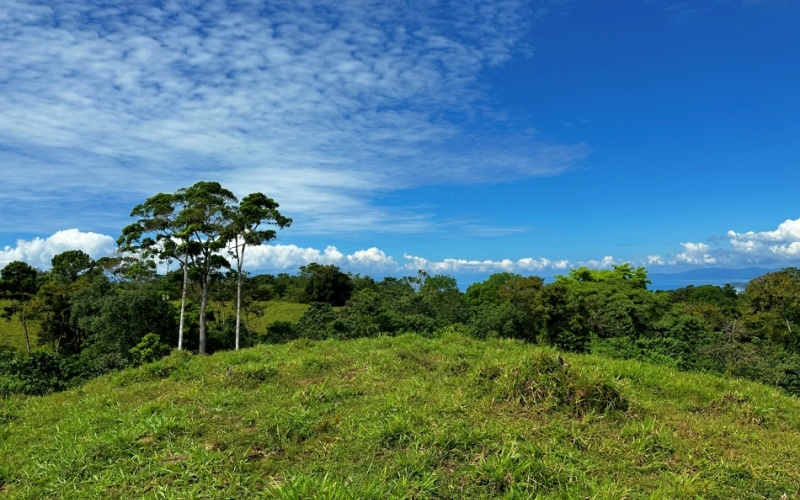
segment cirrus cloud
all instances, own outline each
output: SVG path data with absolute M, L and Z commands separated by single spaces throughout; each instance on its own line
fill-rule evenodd
M 520 41 L 553 2 L 470 0 L 445 5 L 437 0 L 415 2 L 412 9 L 401 0 L 329 0 L 212 2 L 149 0 L 119 3 L 96 0 L 6 0 L 0 12 L 0 153 L 5 175 L 0 211 L 5 214 L 0 233 L 24 226 L 32 232 L 48 232 L 77 225 L 107 232 L 119 227 L 131 207 L 159 191 L 170 192 L 201 179 L 214 178 L 240 195 L 257 190 L 275 197 L 299 221 L 296 231 L 314 235 L 337 230 L 412 232 L 429 230 L 434 223 L 430 214 L 412 215 L 380 202 L 386 192 L 441 183 L 475 184 L 560 174 L 575 167 L 589 151 L 584 144 L 564 144 L 544 139 L 489 109 L 479 80 L 483 72 L 526 50 Z

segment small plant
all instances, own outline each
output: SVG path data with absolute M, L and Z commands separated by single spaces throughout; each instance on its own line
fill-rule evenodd
M 504 449 L 497 453 L 490 454 L 478 465 L 478 482 L 496 493 L 512 494 L 525 492 L 530 493 L 547 491 L 558 485 L 558 480 L 555 476 L 535 453 L 520 452 L 514 445 L 511 449 Z
M 246 383 L 250 382 L 261 383 L 273 378 L 278 375 L 278 371 L 275 367 L 255 362 L 249 362 L 240 365 L 228 367 L 227 372 L 230 378 L 235 381 L 241 383 Z

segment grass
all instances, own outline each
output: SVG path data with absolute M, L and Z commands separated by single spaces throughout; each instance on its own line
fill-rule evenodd
M 303 304 L 278 300 L 256 303 L 256 310 L 258 310 L 258 314 L 253 314 L 249 324 L 250 329 L 257 334 L 263 334 L 266 330 L 267 326 L 277 321 L 286 321 L 296 323 L 309 307 L 309 304 Z
M 0 349 L 7 348 L 21 352 L 26 352 L 26 346 L 23 327 L 15 314 L 12 318 L 8 319 L 0 318 Z M 36 346 L 37 338 L 37 333 L 39 329 L 38 323 L 34 321 L 27 321 L 28 329 L 32 348 Z M 0 300 L 0 310 L 9 305 L 11 301 Z
M 800 402 L 767 387 L 745 381 L 677 372 L 657 366 L 594 356 L 563 355 L 545 348 L 498 340 L 485 342 L 452 335 L 433 340 L 406 334 L 400 337 L 318 342 L 304 340 L 203 357 L 177 352 L 158 362 L 97 379 L 80 388 L 40 398 L 16 398 L 0 401 L 0 495 L 9 498 L 468 498 L 775 498 L 797 496 L 800 474 L 795 458 L 800 445 Z

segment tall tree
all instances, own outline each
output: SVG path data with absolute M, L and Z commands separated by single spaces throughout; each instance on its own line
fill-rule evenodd
M 752 329 L 763 337 L 800 352 L 800 283 L 800 272 L 797 268 L 789 267 L 777 272 L 768 273 L 751 280 L 745 290 L 743 306 L 744 312 L 744 318 L 750 325 Z
M 208 301 L 209 279 L 214 270 L 230 266 L 227 260 L 218 253 L 227 247 L 228 228 L 231 223 L 231 205 L 238 201 L 231 191 L 224 188 L 217 182 L 201 181 L 188 188 L 182 188 L 176 194 L 185 204 L 177 218 L 180 226 L 185 228 L 189 246 L 192 250 L 188 252 L 192 258 L 201 293 L 199 327 L 199 342 L 198 349 L 201 354 L 205 354 L 207 331 L 206 312 Z
M 181 267 L 183 276 L 181 291 L 181 299 L 178 338 L 178 350 L 183 349 L 184 339 L 186 303 L 189 275 L 189 269 L 192 248 L 191 235 L 186 218 L 182 215 L 187 203 L 184 195 L 180 193 L 176 194 L 159 193 L 133 208 L 130 215 L 139 219 L 124 228 L 116 243 L 122 252 L 141 254 L 144 258 L 162 260 L 175 259 Z
M 236 261 L 236 275 L 237 279 L 236 302 L 235 349 L 240 349 L 240 339 L 241 317 L 243 266 L 246 247 L 260 245 L 276 238 L 278 233 L 273 229 L 263 229 L 262 225 L 270 225 L 282 229 L 291 225 L 292 220 L 278 212 L 279 204 L 262 193 L 253 193 L 244 197 L 238 205 L 231 210 L 230 217 L 230 223 L 227 229 L 226 239 L 230 242 L 229 251 Z
M 69 250 L 56 255 L 51 260 L 52 267 L 49 276 L 49 280 L 64 284 L 74 283 L 81 276 L 92 271 L 95 266 L 94 260 L 87 254 L 81 250 Z
M 16 314 L 23 328 L 27 351 L 31 352 L 31 348 L 26 316 L 27 310 L 26 305 L 36 293 L 38 289 L 38 271 L 28 264 L 20 261 L 15 261 L 6 265 L 0 272 L 0 295 L 10 300 L 10 305 L 5 307 L 1 313 L 3 317 L 10 320 L 12 316 Z
M 353 286 L 351 278 L 347 273 L 342 272 L 338 266 L 332 264 L 326 265 L 315 263 L 310 263 L 299 268 L 299 277 L 305 282 L 305 291 L 308 297 L 311 302 L 322 302 L 327 303 L 335 307 L 340 307 L 344 305 L 350 297 L 353 290 Z
M 52 269 L 46 276 L 31 303 L 31 309 L 39 321 L 40 327 L 39 339 L 40 343 L 48 342 L 52 343 L 54 350 L 74 354 L 81 351 L 85 337 L 84 333 L 74 320 L 72 312 L 73 300 L 81 290 L 92 288 L 108 279 L 98 270 L 94 261 L 89 255 L 79 250 L 70 250 L 56 255 L 51 259 Z

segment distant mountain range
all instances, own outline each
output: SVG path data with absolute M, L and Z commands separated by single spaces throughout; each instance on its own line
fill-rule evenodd
M 691 286 L 711 285 L 721 286 L 729 284 L 742 291 L 750 280 L 767 273 L 778 271 L 780 269 L 772 269 L 751 267 L 734 269 L 728 268 L 705 268 L 673 273 L 656 273 L 648 272 L 648 277 L 652 282 L 647 288 L 651 290 L 668 290 Z M 484 281 L 489 277 L 489 273 L 466 273 L 458 275 L 459 288 L 464 292 L 472 283 Z M 548 283 L 553 281 L 555 275 L 545 274 L 540 274 Z M 557 274 L 568 274 L 567 270 Z
M 671 289 L 680 288 L 691 285 L 698 286 L 709 284 L 718 286 L 729 284 L 741 289 L 752 279 L 767 273 L 778 271 L 775 269 L 769 269 L 752 267 L 735 269 L 721 268 L 709 268 L 697 269 L 676 273 L 647 273 L 652 283 L 648 288 L 653 289 Z

